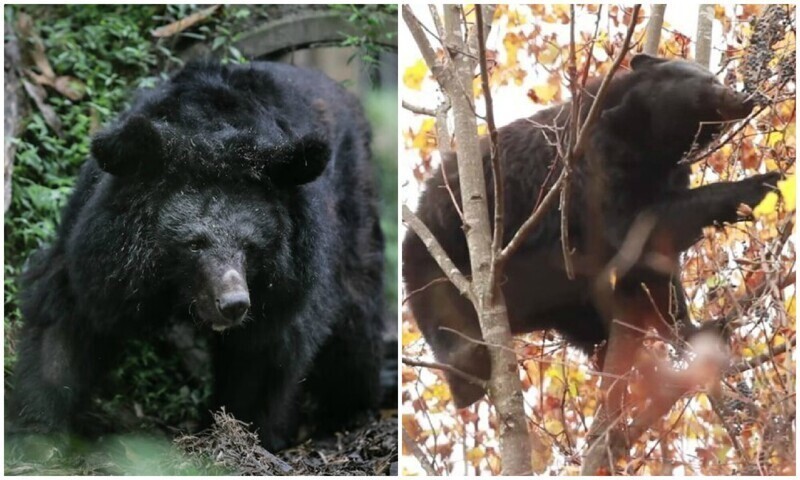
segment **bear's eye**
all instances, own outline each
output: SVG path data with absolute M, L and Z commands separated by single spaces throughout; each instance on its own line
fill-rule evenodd
M 203 238 L 196 238 L 198 239 L 193 239 L 186 243 L 188 249 L 193 252 L 198 252 L 204 249 L 208 246 L 208 240 Z

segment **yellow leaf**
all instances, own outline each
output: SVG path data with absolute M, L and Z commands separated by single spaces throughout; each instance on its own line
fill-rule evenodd
M 778 189 L 781 193 L 785 206 L 788 211 L 794 211 L 796 207 L 796 175 L 791 175 L 785 180 L 779 181 L 777 185 Z
M 421 90 L 421 85 L 428 72 L 428 68 L 423 59 L 419 59 L 411 66 L 406 69 L 403 76 L 403 81 L 406 87 L 413 90 Z
M 545 421 L 545 428 L 547 432 L 553 435 L 557 435 L 561 434 L 564 430 L 564 426 L 560 420 L 554 418 L 550 418 Z
M 563 369 L 562 365 L 556 364 L 551 364 L 549 368 L 546 370 L 545 375 L 548 378 L 560 380 L 563 382 L 564 378 L 563 373 Z
M 783 140 L 784 136 L 782 132 L 774 131 L 768 134 L 765 140 L 766 145 L 770 147 L 770 148 L 774 148 L 777 143 Z
M 418 329 L 414 328 L 404 328 L 402 334 L 402 346 L 407 346 L 415 342 L 421 338 L 421 333 Z
M 450 390 L 446 384 L 442 383 L 437 383 L 427 388 L 423 393 L 423 398 L 426 400 L 437 399 L 440 403 L 444 403 L 450 400 L 451 396 Z
M 560 84 L 547 83 L 542 85 L 534 86 L 533 89 L 535 93 L 539 100 L 543 103 L 547 103 L 552 101 L 558 93 L 560 89 Z
M 769 192 L 759 204 L 753 211 L 753 215 L 756 219 L 767 217 L 775 213 L 778 204 L 779 196 L 774 192 Z
M 466 456 L 466 460 L 472 463 L 473 466 L 478 467 L 485 456 L 485 452 L 483 448 L 479 446 L 471 449 L 467 451 Z
M 778 182 L 777 187 L 780 192 L 780 197 L 782 197 L 784 206 L 787 211 L 794 211 L 796 207 L 796 175 L 791 175 L 786 179 Z M 761 202 L 753 211 L 753 215 L 756 219 L 772 216 L 776 212 L 778 207 L 779 195 L 774 192 L 769 192 Z
M 520 36 L 514 33 L 510 32 L 505 35 L 503 39 L 503 44 L 506 50 L 507 56 L 507 67 L 511 67 L 515 66 L 518 62 L 517 54 L 522 40 Z
M 556 45 L 552 43 L 548 43 L 538 54 L 537 58 L 540 63 L 546 65 L 551 65 L 558 57 L 560 53 L 560 48 Z
M 423 151 L 429 148 L 435 147 L 435 136 L 433 132 L 435 127 L 435 119 L 428 117 L 422 120 L 420 128 L 413 137 L 412 142 L 412 147 Z

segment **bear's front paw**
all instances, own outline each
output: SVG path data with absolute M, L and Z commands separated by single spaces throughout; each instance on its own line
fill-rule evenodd
M 754 176 L 742 181 L 745 187 L 741 193 L 739 200 L 739 209 L 737 213 L 743 218 L 750 218 L 752 214 L 752 209 L 756 207 L 764 198 L 769 192 L 776 191 L 778 181 L 782 180 L 785 177 L 779 172 L 771 172 Z M 741 207 L 742 204 L 747 207 Z

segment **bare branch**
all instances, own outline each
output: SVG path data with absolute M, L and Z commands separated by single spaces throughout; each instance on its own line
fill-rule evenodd
M 436 470 L 431 461 L 425 454 L 414 439 L 409 435 L 407 431 L 403 430 L 403 443 L 412 453 L 429 476 L 438 476 L 439 474 Z
M 502 166 L 498 153 L 498 144 L 499 138 L 495 122 L 492 96 L 489 81 L 485 40 L 484 35 L 480 33 L 477 37 L 479 56 L 479 64 L 483 94 L 485 102 L 486 118 L 490 142 L 490 156 L 492 168 L 494 193 L 494 228 L 491 253 L 492 253 L 492 269 L 491 278 L 495 279 L 498 274 L 497 265 L 497 255 L 501 251 L 504 232 L 504 191 Z M 476 25 L 479 32 L 485 32 L 482 5 L 476 5 Z
M 438 35 L 439 39 L 443 39 L 445 37 L 443 24 L 440 15 L 439 17 L 438 9 L 437 5 L 433 4 L 428 4 L 431 17 L 433 21 L 434 27 Z
M 448 364 L 437 362 L 431 362 L 416 360 L 406 357 L 402 357 L 402 363 L 406 365 L 420 367 L 442 370 L 457 376 L 471 383 L 486 389 L 488 388 L 488 381 L 482 379 L 454 367 Z
M 568 73 L 572 98 L 570 120 L 568 124 L 568 152 L 572 152 L 572 143 L 578 138 L 578 132 L 580 107 L 580 101 L 577 83 L 577 73 L 575 43 L 575 10 L 574 5 L 570 5 L 570 36 L 568 66 Z M 575 280 L 574 270 L 570 248 L 568 223 L 571 176 L 571 155 L 568 154 L 564 159 L 564 169 L 565 175 L 560 197 L 560 207 L 561 243 L 566 275 L 568 279 Z
M 641 5 L 636 3 L 633 8 L 631 19 L 623 44 L 608 73 L 602 82 L 587 116 L 584 121 L 574 147 L 568 153 L 565 163 L 569 163 L 573 159 L 582 156 L 591 128 L 599 115 L 607 91 L 614 74 L 629 51 L 632 36 L 635 28 Z M 560 175 L 539 206 L 533 211 L 531 215 L 523 224 L 499 256 L 499 261 L 504 262 L 522 245 L 526 237 L 541 220 L 544 216 L 545 212 L 552 204 L 558 191 L 562 188 L 567 174 L 564 168 Z
M 504 263 L 521 247 L 527 237 L 542 220 L 550 207 L 554 203 L 563 184 L 566 172 L 563 168 L 558 178 L 538 206 L 526 220 L 517 231 L 507 245 L 498 256 L 497 262 Z
M 432 109 L 414 105 L 404 100 L 402 102 L 402 107 L 407 110 L 411 112 L 416 114 L 429 116 L 434 117 L 436 116 L 436 111 Z
M 436 116 L 437 147 L 441 155 L 452 152 L 451 141 L 451 136 L 448 125 L 448 113 L 451 107 L 450 99 L 446 95 L 435 111 Z
M 438 62 L 436 54 L 427 37 L 418 18 L 416 17 L 408 4 L 402 5 L 402 16 L 414 39 L 417 44 L 421 54 L 427 65 L 436 79 L 441 83 L 441 73 L 445 70 L 442 65 Z
M 449 257 L 438 241 L 425 224 L 405 205 L 402 206 L 402 220 L 423 242 L 428 250 L 447 277 L 459 291 L 461 294 L 472 301 L 474 301 L 474 297 L 470 283 Z
M 606 93 L 611 82 L 622 61 L 628 53 L 631 45 L 631 40 L 635 29 L 641 5 L 636 3 L 633 8 L 631 19 L 627 32 L 619 53 L 601 84 L 598 90 L 593 103 L 581 128 L 574 150 L 571 152 L 572 158 L 577 158 L 581 156 L 585 147 L 591 126 L 593 125 L 601 110 Z
M 785 343 L 775 348 L 770 352 L 765 353 L 748 360 L 744 360 L 730 367 L 725 373 L 728 376 L 756 368 L 765 363 L 772 361 L 774 357 L 783 354 L 787 352 L 789 348 L 794 348 L 796 345 L 796 337 L 791 339 L 788 343 Z

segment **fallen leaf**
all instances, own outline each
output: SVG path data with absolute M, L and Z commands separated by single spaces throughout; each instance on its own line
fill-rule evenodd
M 163 38 L 172 36 L 181 32 L 210 17 L 221 5 L 218 4 L 199 11 L 169 24 L 158 28 L 152 31 L 151 35 L 157 38 Z
M 62 125 L 61 121 L 51 106 L 46 103 L 45 99 L 47 95 L 43 87 L 39 85 L 35 85 L 24 79 L 21 79 L 25 90 L 28 95 L 34 102 L 41 113 L 45 121 L 59 137 L 63 137 Z
M 57 91 L 64 96 L 73 101 L 79 100 L 83 98 L 86 92 L 86 88 L 85 84 L 75 77 L 67 76 L 58 76 L 55 80 L 53 87 Z

